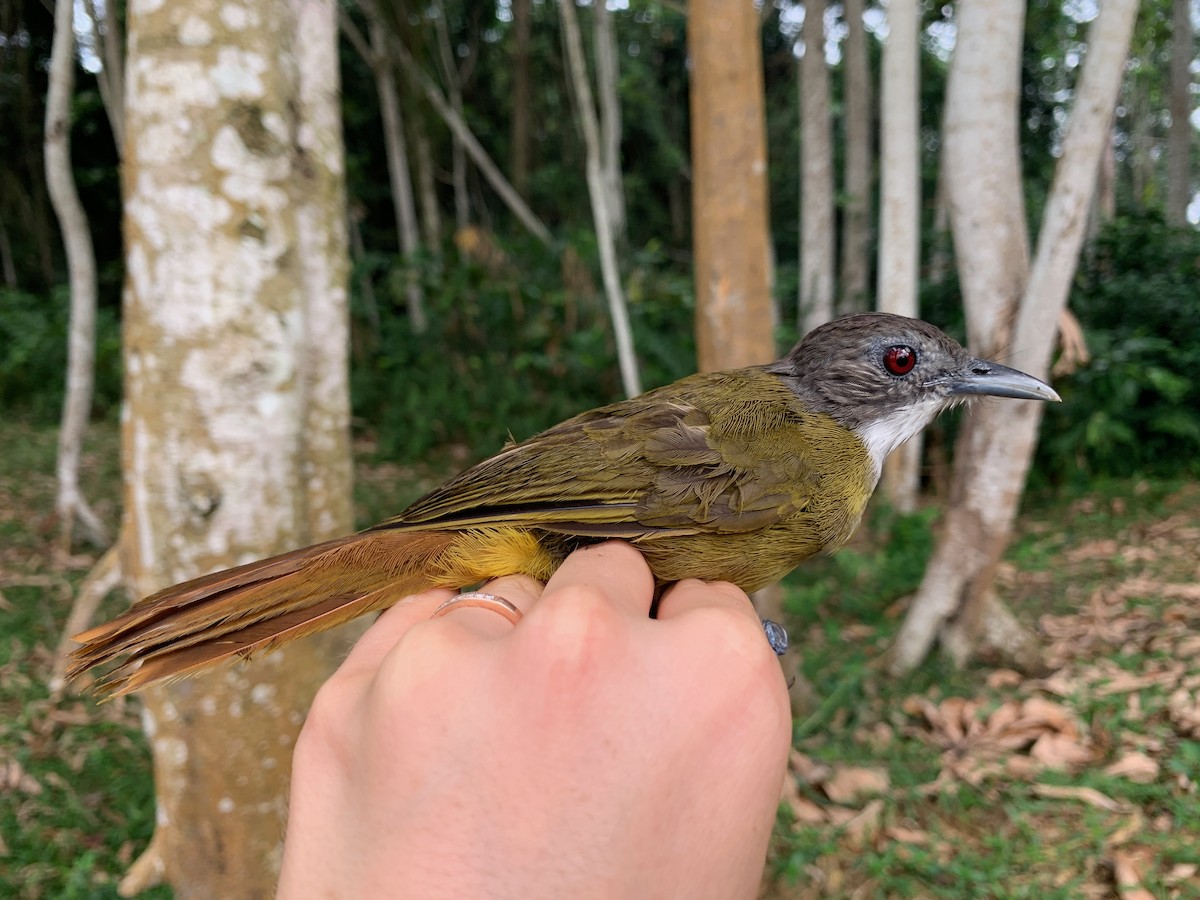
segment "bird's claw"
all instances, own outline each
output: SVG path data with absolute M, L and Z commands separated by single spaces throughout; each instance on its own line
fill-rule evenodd
M 764 632 L 772 649 L 777 656 L 783 656 L 788 649 L 789 641 L 786 629 L 780 624 L 768 619 L 762 619 L 761 621 Z

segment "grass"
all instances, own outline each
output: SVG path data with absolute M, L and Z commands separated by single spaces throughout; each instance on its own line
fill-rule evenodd
M 1200 897 L 1200 743 L 1183 733 L 1169 702 L 1182 684 L 1200 695 L 1200 595 L 1188 593 L 1200 580 L 1200 487 L 1191 483 L 1139 481 L 1103 484 L 1084 496 L 1039 499 L 1023 516 L 999 578 L 1001 594 L 1046 643 L 1050 676 L 1039 680 L 985 666 L 956 670 L 937 656 L 907 679 L 886 678 L 877 667 L 932 549 L 935 511 L 904 518 L 877 511 L 860 539 L 836 557 L 803 566 L 788 582 L 792 637 L 821 703 L 797 718 L 795 772 L 775 832 L 765 894 L 770 897 Z M 64 554 L 53 548 L 53 429 L 0 423 L 0 749 L 0 896 L 19 898 L 111 898 L 122 873 L 151 837 L 154 811 L 149 754 L 139 726 L 136 700 L 98 706 L 86 698 L 53 699 L 44 685 L 71 597 L 96 554 Z M 361 442 L 357 499 L 361 525 L 386 517 L 437 481 L 438 471 L 372 462 L 372 447 Z M 96 427 L 86 454 L 85 491 L 113 529 L 120 509 L 116 429 Z M 1053 751 L 1035 751 L 1056 763 L 1055 751 L 1080 752 L 1087 758 L 1056 766 L 1039 765 L 1032 742 L 1005 745 L 1001 714 L 1032 702 L 1047 704 L 1063 721 L 1025 725 Z M 1104 770 L 1138 752 L 1154 767 L 1136 779 Z M 875 781 L 875 793 L 835 790 L 843 775 L 852 784 L 865 772 Z M 123 601 L 113 596 L 105 609 L 114 612 Z M 143 897 L 170 897 L 161 887 Z

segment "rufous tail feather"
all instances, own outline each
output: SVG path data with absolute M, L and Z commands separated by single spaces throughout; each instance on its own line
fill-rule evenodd
M 159 680 L 190 674 L 225 660 L 241 658 L 344 623 L 366 613 L 387 608 L 404 597 L 434 587 L 457 587 L 507 572 L 522 571 L 544 579 L 554 565 L 531 532 L 513 529 L 460 531 L 377 530 L 341 538 L 202 577 L 159 592 L 138 602 L 120 617 L 74 636 L 82 646 L 74 652 L 69 677 L 125 657 L 97 688 L 103 693 L 124 694 Z

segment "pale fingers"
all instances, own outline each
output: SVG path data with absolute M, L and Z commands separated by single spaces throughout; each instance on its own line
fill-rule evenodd
M 501 637 L 511 632 L 515 625 L 502 614 L 492 609 L 467 606 L 451 606 L 439 619 L 454 627 L 463 629 L 483 637 Z M 509 575 L 490 580 L 477 589 L 480 593 L 493 595 L 507 601 L 523 614 L 528 612 L 541 596 L 544 588 L 540 582 L 525 575 Z
M 625 613 L 643 617 L 648 615 L 653 596 L 654 579 L 647 563 L 640 553 L 629 544 L 618 541 L 609 541 L 572 552 L 546 584 L 546 600 L 562 595 L 565 602 L 570 602 L 572 594 L 581 591 L 600 596 L 615 608 Z
M 339 675 L 343 677 L 360 672 L 373 673 L 383 659 L 415 624 L 428 620 L 438 606 L 457 592 L 439 588 L 406 597 L 382 613 L 357 642 L 339 669 Z
M 706 582 L 695 579 L 686 579 L 672 586 L 665 591 L 659 603 L 657 614 L 658 619 L 667 620 L 693 610 L 705 607 L 723 609 L 744 617 L 757 625 L 759 620 L 748 595 L 735 585 L 728 582 Z

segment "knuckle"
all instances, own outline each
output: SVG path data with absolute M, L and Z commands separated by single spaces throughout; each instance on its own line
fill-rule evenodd
M 571 586 L 557 591 L 538 606 L 535 614 L 522 624 L 527 638 L 537 643 L 536 664 L 544 668 L 554 678 L 600 676 L 605 662 L 625 640 L 624 622 L 621 615 L 599 590 L 586 586 Z

